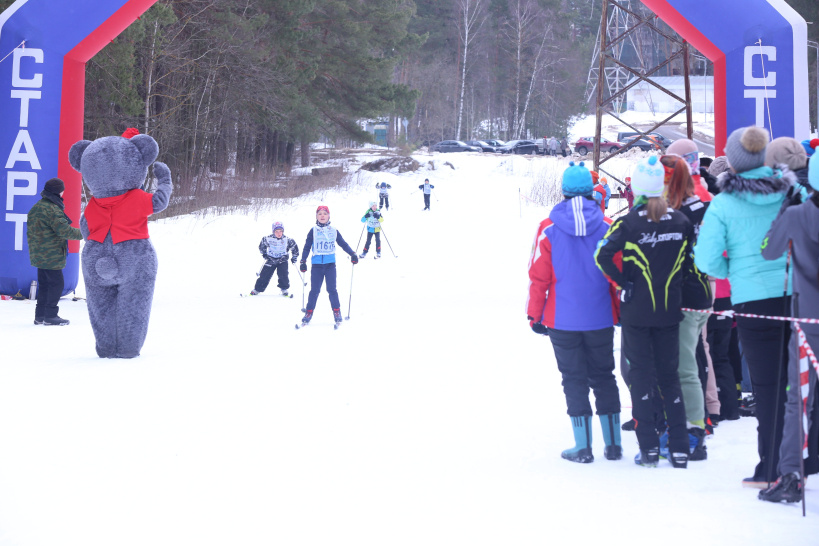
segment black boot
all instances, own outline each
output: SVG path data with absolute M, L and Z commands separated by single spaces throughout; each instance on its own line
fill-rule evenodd
M 655 447 L 645 450 L 641 450 L 639 454 L 635 456 L 635 464 L 648 467 L 656 467 L 659 461 L 659 447 Z
M 687 453 L 683 453 L 671 452 L 670 455 L 670 462 L 674 468 L 680 468 L 684 469 L 687 468 L 687 463 L 689 459 L 689 455 Z
M 799 472 L 793 472 L 783 475 L 769 488 L 758 493 L 758 499 L 771 502 L 784 502 L 791 503 L 800 501 L 802 497 L 802 491 L 803 485 Z
M 694 461 L 702 461 L 707 459 L 707 452 L 705 442 L 705 433 L 704 429 L 697 427 L 693 427 L 688 429 L 690 453 L 689 460 Z

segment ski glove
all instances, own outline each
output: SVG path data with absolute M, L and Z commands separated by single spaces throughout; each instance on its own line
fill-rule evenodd
M 527 317 L 530 322 L 530 326 L 533 331 L 538 334 L 548 336 L 548 328 L 540 322 L 536 322 L 532 317 Z
M 622 303 L 626 303 L 632 300 L 634 287 L 633 282 L 627 282 L 621 289 L 619 297 Z
M 354 254 L 352 255 L 351 256 L 351 261 L 353 265 L 357 264 L 359 260 L 358 256 Z
M 307 271 L 307 267 L 306 262 L 302 261 L 299 268 L 301 272 L 305 272 Z
M 376 212 L 372 212 L 374 213 L 372 214 L 374 218 L 379 219 L 381 217 L 381 213 L 377 211 Z
M 294 264 L 296 263 L 297 259 L 297 257 L 293 256 L 291 259 L 291 263 Z

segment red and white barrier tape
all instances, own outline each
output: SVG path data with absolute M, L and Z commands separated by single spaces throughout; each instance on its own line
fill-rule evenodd
M 808 458 L 808 435 L 809 427 L 807 409 L 808 396 L 810 388 L 810 383 L 809 364 L 811 364 L 819 375 L 819 362 L 810 346 L 802 329 L 797 323 L 795 327 L 799 352 L 799 370 L 800 392 L 802 403 L 802 418 L 803 424 L 802 429 L 804 434 L 802 448 L 803 458 Z
M 736 312 L 732 310 L 722 311 L 705 310 L 699 309 L 682 308 L 683 311 L 697 312 L 700 313 L 720 315 L 732 317 L 740 316 L 742 317 L 764 319 L 784 321 L 811 324 L 819 324 L 819 319 L 811 318 L 785 317 L 761 315 Z

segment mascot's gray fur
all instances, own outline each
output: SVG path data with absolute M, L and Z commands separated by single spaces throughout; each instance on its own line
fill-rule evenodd
M 100 358 L 133 358 L 138 356 L 146 338 L 158 265 L 156 253 L 149 238 L 141 238 L 120 241 L 114 244 L 110 230 L 101 243 L 90 239 L 88 222 L 90 202 L 81 218 L 80 226 L 85 242 L 82 254 L 82 267 L 87 294 L 87 303 L 91 325 L 96 339 L 96 351 Z M 151 163 L 158 182 L 155 193 L 141 196 L 152 201 L 153 213 L 158 213 L 167 207 L 172 189 L 170 169 L 162 162 L 154 162 L 159 152 L 158 143 L 150 136 L 138 134 L 129 139 L 117 136 L 104 137 L 93 141 L 81 140 L 70 147 L 69 158 L 70 165 L 82 174 L 95 199 L 113 198 L 142 187 Z M 147 212 L 143 219 L 147 236 Z

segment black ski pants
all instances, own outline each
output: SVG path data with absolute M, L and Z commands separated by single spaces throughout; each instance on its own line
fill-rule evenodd
M 62 269 L 54 270 L 38 268 L 36 301 L 35 312 L 35 319 L 41 321 L 46 318 L 52 318 L 58 316 L 59 309 L 58 304 L 64 289 L 64 277 Z
M 311 286 L 306 307 L 307 310 L 314 310 L 322 285 L 326 280 L 326 285 L 332 309 L 340 309 L 340 303 L 336 284 L 337 276 L 336 263 L 327 263 L 325 264 L 311 264 Z
M 594 393 L 597 415 L 620 413 L 619 393 L 614 374 L 615 365 L 613 353 L 613 343 L 614 327 L 588 331 L 574 331 L 549 329 L 549 335 L 556 357 L 558 368 L 562 375 L 562 385 L 567 404 L 567 413 L 571 416 L 591 416 L 592 412 L 589 397 L 590 388 Z
M 275 271 L 278 272 L 278 288 L 285 290 L 290 287 L 287 259 L 280 263 L 272 263 L 269 259 L 264 265 L 261 273 L 255 284 L 255 290 L 258 292 L 264 292 L 268 285 Z
M 381 247 L 380 236 L 380 232 L 370 232 L 368 231 L 366 240 L 365 245 L 363 250 L 365 253 L 369 251 L 369 249 L 373 236 L 375 236 L 376 244 L 376 251 L 380 254 Z
M 424 204 L 426 209 L 429 209 L 430 207 L 430 198 L 431 194 L 426 194 L 425 192 L 424 197 Z
M 386 203 L 386 210 L 389 210 L 389 196 L 387 195 L 380 195 L 380 200 L 379 209 L 383 207 Z
M 720 420 L 739 418 L 736 380 L 729 356 L 732 326 L 733 320 L 728 316 L 712 314 L 709 318 L 707 325 L 707 338 L 715 374 L 718 396 L 720 403 Z M 719 300 L 715 300 L 714 311 L 724 310 L 717 307 Z M 720 298 L 720 300 L 728 299 L 730 304 L 730 298 Z
M 632 413 L 636 423 L 635 429 L 640 449 L 645 450 L 659 446 L 659 439 L 656 428 L 655 405 L 655 397 L 660 396 L 668 427 L 669 439 L 668 445 L 671 452 L 689 452 L 689 443 L 686 422 L 686 414 L 678 375 L 679 355 L 679 324 L 661 327 L 622 326 L 625 344 L 626 356 L 630 365 L 629 376 L 631 383 Z
M 760 461 L 756 466 L 754 478 L 774 481 L 777 477 L 777 471 L 784 419 L 787 379 L 788 345 L 790 337 L 789 322 L 736 316 L 739 339 L 748 365 L 750 377 L 756 401 L 756 416 L 758 421 L 757 436 L 758 450 Z M 790 311 L 790 296 L 757 300 L 734 305 L 735 312 L 774 316 L 780 316 Z

